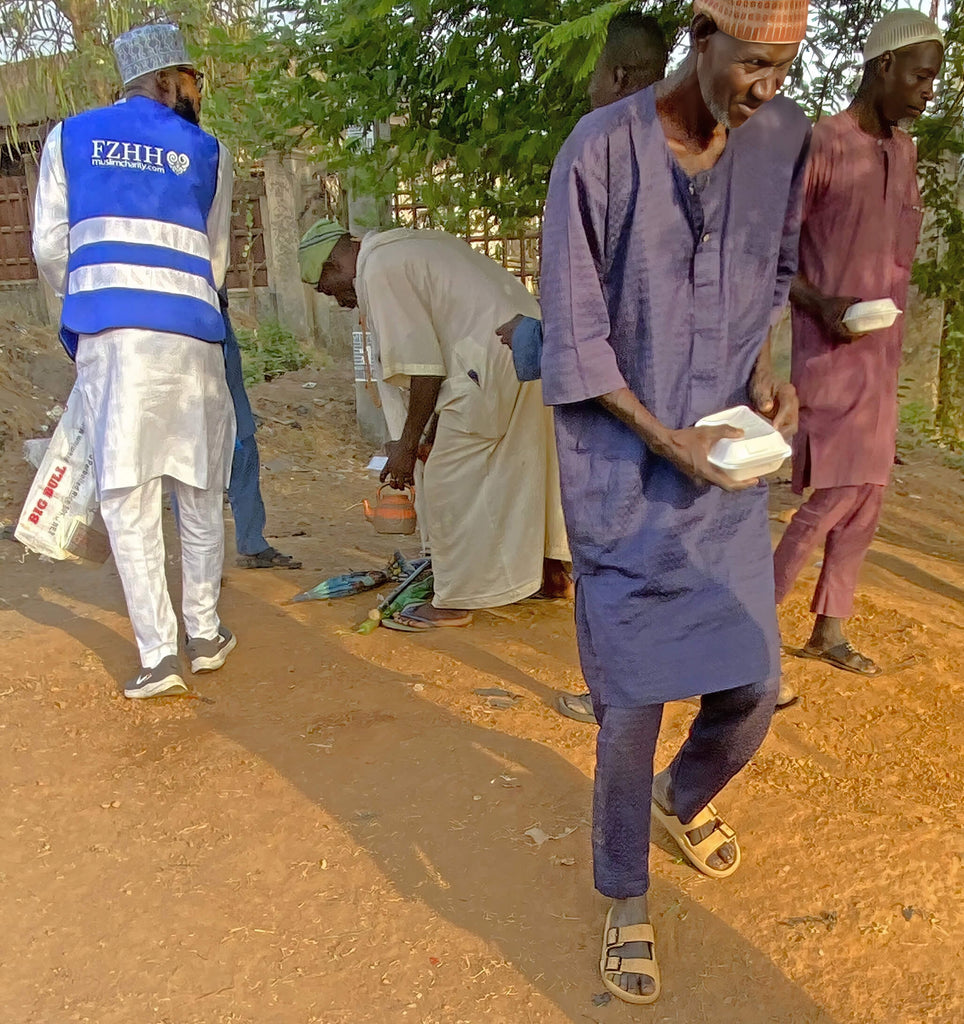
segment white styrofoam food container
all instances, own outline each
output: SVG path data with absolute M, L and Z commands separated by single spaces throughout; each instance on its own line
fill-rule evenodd
M 708 461 L 724 471 L 735 482 L 750 480 L 776 472 L 791 453 L 791 448 L 783 437 L 770 422 L 746 406 L 742 405 L 727 409 L 703 418 L 696 423 L 696 427 L 727 425 L 743 430 L 743 437 L 737 439 L 725 438 L 717 441 L 709 451 Z
M 902 312 L 890 298 L 855 303 L 847 309 L 842 319 L 843 323 L 852 334 L 862 334 L 877 330 L 890 328 Z

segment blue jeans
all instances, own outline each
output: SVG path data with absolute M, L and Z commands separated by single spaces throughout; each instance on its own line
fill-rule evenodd
M 260 489 L 260 461 L 255 436 L 252 435 L 236 443 L 228 492 L 228 497 L 234 519 L 237 551 L 241 555 L 255 555 L 270 547 L 263 535 L 266 521 L 266 515 Z
M 595 886 L 604 895 L 618 900 L 646 894 L 649 887 L 649 855 L 653 761 L 663 710 L 663 704 L 625 708 L 595 705 L 598 726 L 592 836 Z M 778 679 L 704 695 L 689 735 L 669 767 L 676 814 L 684 823 L 690 821 L 746 765 L 764 741 L 775 707 Z

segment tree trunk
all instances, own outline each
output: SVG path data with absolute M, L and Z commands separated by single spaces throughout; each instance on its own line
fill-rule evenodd
M 941 435 L 949 439 L 964 440 L 964 306 L 949 299 L 946 304 L 944 324 L 942 332 L 938 384 L 937 411 L 937 425 Z

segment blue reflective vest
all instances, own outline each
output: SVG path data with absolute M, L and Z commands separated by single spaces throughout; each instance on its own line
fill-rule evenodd
M 135 328 L 181 334 L 214 343 L 224 340 L 224 327 L 211 265 L 207 225 L 217 186 L 220 149 L 216 140 L 159 102 L 136 96 L 121 104 L 89 111 L 63 121 L 62 149 L 68 196 L 69 242 L 68 276 L 62 312 L 61 339 L 71 356 L 76 354 L 77 336 L 118 328 Z

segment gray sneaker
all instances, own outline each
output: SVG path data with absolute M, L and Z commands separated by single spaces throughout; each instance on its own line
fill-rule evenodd
M 125 697 L 134 699 L 147 698 L 185 693 L 188 689 L 181 676 L 181 669 L 179 659 L 174 655 L 163 658 L 154 668 L 143 668 L 137 677 L 125 684 L 124 693 Z
M 217 639 L 187 638 L 186 647 L 187 653 L 191 663 L 191 669 L 193 673 L 213 672 L 222 667 L 231 651 L 237 646 L 236 637 L 225 627 L 221 625 Z

